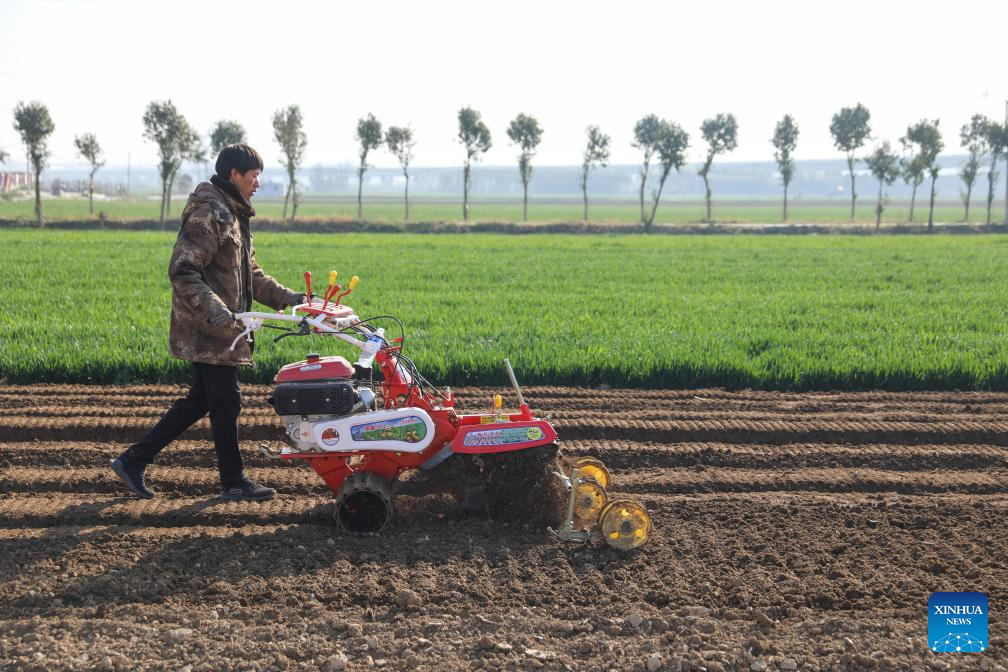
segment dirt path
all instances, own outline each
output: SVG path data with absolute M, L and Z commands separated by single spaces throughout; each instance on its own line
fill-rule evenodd
M 615 492 L 634 496 L 654 511 L 656 538 L 636 554 L 563 545 L 541 530 L 462 515 L 446 497 L 400 498 L 394 526 L 378 537 L 341 536 L 330 524 L 332 498 L 320 479 L 306 467 L 272 464 L 254 454 L 254 445 L 280 434 L 264 387 L 245 387 L 242 449 L 253 475 L 279 490 L 278 499 L 262 504 L 221 503 L 206 422 L 168 449 L 147 474 L 159 496 L 150 502 L 128 497 L 104 463 L 151 424 L 180 392 L 178 387 L 1 386 L 0 391 L 0 659 L 3 669 L 336 670 L 346 657 L 350 669 L 496 669 L 645 670 L 653 654 L 663 670 L 910 669 L 1003 669 L 1008 659 L 1008 632 L 1002 612 L 1008 596 L 1008 393 L 773 393 L 712 390 L 654 391 L 529 388 L 530 405 L 554 419 L 566 454 L 599 456 L 614 470 Z M 927 648 L 927 597 L 937 590 L 979 590 L 990 599 L 990 649 L 982 655 L 931 654 Z M 481 410 L 498 389 L 457 390 L 463 407 Z

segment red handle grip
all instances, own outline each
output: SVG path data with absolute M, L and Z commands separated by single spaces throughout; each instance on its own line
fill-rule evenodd
M 310 298 L 312 291 L 312 277 L 310 271 L 306 271 L 304 274 L 307 290 L 306 300 L 310 305 Z

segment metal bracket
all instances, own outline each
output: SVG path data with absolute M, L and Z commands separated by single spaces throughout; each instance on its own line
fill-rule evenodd
M 267 458 L 272 459 L 279 460 L 281 455 L 281 451 L 273 451 L 267 443 L 260 443 L 257 447 L 258 451 Z

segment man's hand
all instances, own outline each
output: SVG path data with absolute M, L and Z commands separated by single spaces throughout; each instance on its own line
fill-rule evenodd
M 292 291 L 287 297 L 286 302 L 287 307 L 290 307 L 306 303 L 305 294 Z
M 209 318 L 209 323 L 215 326 L 221 327 L 224 326 L 237 326 L 234 313 L 225 307 L 220 307 L 211 314 Z

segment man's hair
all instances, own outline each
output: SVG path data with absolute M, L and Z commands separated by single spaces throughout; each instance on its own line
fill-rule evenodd
M 249 171 L 255 169 L 263 170 L 264 166 L 263 160 L 259 153 L 249 145 L 241 144 L 233 144 L 222 149 L 216 160 L 215 169 L 216 174 L 223 179 L 230 179 L 231 170 L 238 170 L 240 174 L 244 175 Z

